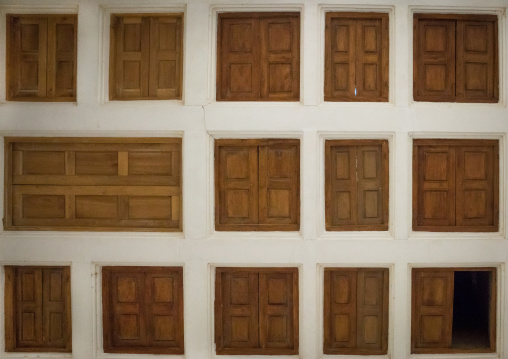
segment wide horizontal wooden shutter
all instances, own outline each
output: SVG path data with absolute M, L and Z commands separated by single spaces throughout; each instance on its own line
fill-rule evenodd
M 138 139 L 46 138 L 7 138 L 6 169 L 8 179 L 6 185 L 7 208 L 5 229 L 70 230 L 131 230 L 176 231 L 181 229 L 181 139 Z
M 453 270 L 447 269 L 421 269 L 413 269 L 412 278 L 412 353 L 421 353 L 432 352 L 432 349 L 439 348 L 447 348 L 451 346 L 452 338 L 453 305 L 454 283 L 454 274 Z

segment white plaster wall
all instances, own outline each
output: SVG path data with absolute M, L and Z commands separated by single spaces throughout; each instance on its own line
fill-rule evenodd
M 0 264 L 59 264 L 71 266 L 73 353 L 69 355 L 5 353 L 3 295 L 0 289 L 0 358 L 57 358 L 94 359 L 154 358 L 150 355 L 118 355 L 102 353 L 100 310 L 100 266 L 120 264 L 135 265 L 180 265 L 184 266 L 185 359 L 210 359 L 214 357 L 213 331 L 213 267 L 218 266 L 296 266 L 300 270 L 300 359 L 322 358 L 322 269 L 326 266 L 382 266 L 390 268 L 389 354 L 375 358 L 508 358 L 505 345 L 508 341 L 508 288 L 504 269 L 508 261 L 506 169 L 507 153 L 505 138 L 508 127 L 507 93 L 508 69 L 506 15 L 507 0 L 369 0 L 309 0 L 272 2 L 257 0 L 229 1 L 181 0 L 0 0 L 0 131 L 2 136 L 183 136 L 183 234 L 135 233 L 0 232 Z M 414 137 L 500 138 L 500 232 L 492 234 L 470 233 L 411 233 L 411 175 L 412 141 Z M 288 137 L 301 139 L 301 231 L 288 233 L 218 233 L 213 231 L 213 137 Z M 412 13 L 416 11 L 494 13 L 499 15 L 500 81 L 500 104 L 458 104 L 412 103 Z M 230 10 L 301 10 L 301 101 L 297 103 L 215 103 L 214 98 L 215 72 L 215 13 Z M 410 355 L 410 273 L 413 266 L 498 266 L 497 352 L 493 354 L 469 355 Z M 185 11 L 184 101 L 134 101 L 110 102 L 106 100 L 108 12 L 115 11 Z M 78 103 L 18 103 L 5 101 L 5 12 L 78 12 Z M 324 140 L 330 138 L 387 138 L 390 142 L 390 228 L 388 232 L 358 233 L 325 233 L 324 228 Z M 323 103 L 323 70 L 324 10 L 362 11 L 370 10 L 390 12 L 390 103 Z M 0 288 L 3 288 L 3 267 L 0 267 Z

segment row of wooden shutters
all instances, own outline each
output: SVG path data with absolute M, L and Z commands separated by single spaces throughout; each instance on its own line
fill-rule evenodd
M 14 15 L 8 14 L 7 19 L 7 99 L 19 101 L 76 101 L 77 37 L 77 15 Z
M 498 56 L 497 15 L 419 14 L 414 14 L 414 68 L 414 99 L 418 101 L 463 102 L 498 102 Z
M 184 354 L 183 306 L 183 269 L 179 267 L 102 267 L 103 336 L 104 352 L 109 353 Z
M 4 228 L 10 230 L 78 230 L 181 231 L 181 139 L 172 138 L 6 138 L 6 210 Z
M 70 267 L 63 267 L 5 266 L 5 351 L 10 352 L 71 352 L 72 346 L 71 333 L 72 329 L 71 322 Z
M 388 13 L 368 13 L 326 12 L 325 29 L 325 83 L 324 87 L 325 101 L 388 101 L 389 48 Z
M 324 341 L 323 348 L 324 354 L 350 354 L 361 355 L 386 354 L 388 341 L 388 269 L 384 268 L 325 268 L 324 275 Z
M 472 140 L 414 139 L 413 147 L 413 229 L 425 231 L 498 231 L 498 212 L 499 144 L 497 140 Z
M 218 15 L 217 68 L 217 100 L 252 101 L 299 101 L 300 80 L 300 13 L 222 13 Z
M 299 194 L 300 161 L 299 140 L 273 139 L 258 139 L 240 140 L 221 139 L 215 141 L 215 220 L 216 230 L 227 231 L 240 230 L 244 231 L 269 230 L 299 230 L 300 205 Z
M 215 338 L 217 354 L 242 354 L 283 355 L 298 354 L 299 341 L 298 290 L 298 268 L 217 268 L 215 282 Z
M 115 14 L 111 16 L 110 67 L 110 100 L 162 99 L 180 99 L 182 95 L 182 88 L 183 30 L 181 14 L 163 15 L 121 15 Z
M 388 141 L 384 140 L 326 140 L 325 145 L 325 181 L 326 229 L 330 231 L 339 230 L 388 230 L 388 176 Z

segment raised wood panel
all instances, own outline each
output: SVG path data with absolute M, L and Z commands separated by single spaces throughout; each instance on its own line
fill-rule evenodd
M 97 139 L 59 138 L 54 139 L 6 138 L 6 171 L 8 179 L 6 189 L 7 196 L 5 229 L 11 229 L 132 230 L 175 231 L 181 229 L 181 139 Z
M 58 98 L 69 99 L 76 98 L 76 83 L 77 61 L 76 55 L 77 51 L 77 16 L 63 16 L 61 17 L 50 17 L 48 20 L 48 49 L 47 88 L 48 96 Z
M 102 271 L 103 283 L 103 334 L 104 352 L 109 353 L 165 354 L 183 354 L 183 273 L 182 268 L 170 267 L 103 267 Z
M 295 101 L 299 100 L 300 82 L 300 66 L 299 62 L 300 54 L 300 18 L 298 13 L 221 13 L 219 17 L 217 44 L 217 100 L 236 101 Z

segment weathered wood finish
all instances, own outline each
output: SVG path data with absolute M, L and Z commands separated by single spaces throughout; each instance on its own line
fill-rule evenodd
M 298 230 L 300 212 L 299 181 L 300 169 L 299 140 L 273 139 L 265 139 L 259 140 L 217 139 L 215 143 L 215 229 L 222 231 L 267 231 L 274 230 L 285 231 Z
M 158 15 L 144 14 L 112 14 L 111 19 L 110 64 L 110 100 L 182 99 L 183 54 L 183 16 L 179 14 L 162 14 Z
M 300 87 L 300 13 L 220 13 L 218 17 L 217 52 L 217 101 L 299 101 Z
M 325 207 L 326 230 L 331 231 L 358 230 L 388 230 L 388 225 L 389 176 L 388 169 L 388 140 L 326 140 L 325 145 Z
M 384 102 L 388 101 L 389 47 L 388 24 L 388 13 L 369 13 L 327 12 L 326 16 L 325 33 L 325 83 L 324 87 L 325 101 L 379 101 Z
M 228 355 L 287 355 L 298 354 L 299 341 L 298 290 L 298 268 L 217 268 L 215 282 L 215 333 L 216 353 Z
M 10 352 L 72 352 L 72 342 L 70 276 L 70 267 L 5 266 L 5 351 Z
M 77 42 L 77 15 L 72 14 L 60 15 L 18 15 L 8 14 L 7 19 L 7 100 L 16 101 L 66 101 L 71 102 L 76 101 Z
M 388 269 L 384 268 L 325 268 L 324 277 L 324 337 L 323 348 L 324 354 L 347 355 L 381 355 L 387 353 L 388 339 Z
M 5 210 L 4 229 L 9 230 L 43 230 L 181 231 L 181 139 L 174 138 L 5 138 Z
M 103 337 L 104 353 L 151 354 L 184 354 L 183 291 L 183 268 L 179 267 L 102 267 Z
M 459 140 L 437 139 L 415 139 L 413 143 L 413 230 L 422 231 L 457 231 L 494 232 L 498 230 L 499 207 L 498 201 L 499 181 L 499 144 L 497 140 Z
M 497 16 L 493 15 L 426 14 L 414 14 L 414 39 L 413 70 L 414 74 L 413 93 L 415 101 L 450 102 L 498 102 L 499 88 Z

